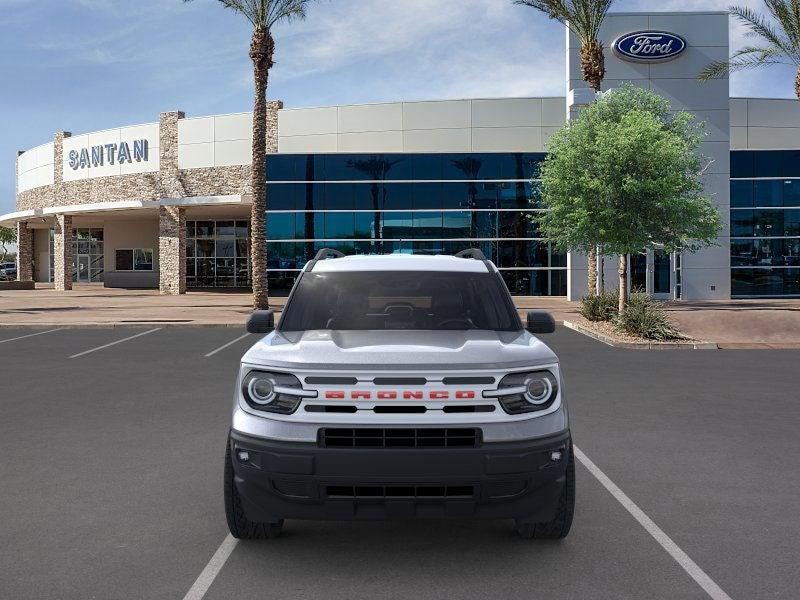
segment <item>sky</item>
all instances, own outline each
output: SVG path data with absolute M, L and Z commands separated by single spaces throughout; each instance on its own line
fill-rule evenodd
M 252 73 L 248 53 L 250 30 L 246 19 L 211 0 L 0 0 L 0 214 L 14 211 L 16 152 L 50 141 L 56 131 L 67 130 L 75 134 L 126 125 L 157 121 L 159 112 L 180 109 L 190 116 L 248 111 L 252 104 Z M 269 77 L 269 96 L 293 107 L 419 99 L 565 95 L 564 27 L 527 7 L 513 5 L 511 0 L 320 0 L 309 7 L 308 19 L 276 28 L 276 63 Z M 731 94 L 793 98 L 793 72 L 784 66 L 734 75 L 731 82 Z M 659 0 L 659 10 L 724 10 L 730 0 Z M 652 10 L 653 0 L 617 0 L 614 11 Z M 733 28 L 732 48 L 740 47 L 745 40 L 740 28 Z M 746 4 L 762 10 L 761 0 L 742 0 Z

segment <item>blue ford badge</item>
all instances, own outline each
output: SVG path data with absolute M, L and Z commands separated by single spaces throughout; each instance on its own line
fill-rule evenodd
M 644 31 L 626 34 L 616 39 L 613 44 L 613 50 L 617 55 L 626 60 L 644 62 L 653 62 L 671 60 L 683 53 L 687 45 L 686 41 L 681 37 L 672 33 L 653 31 Z

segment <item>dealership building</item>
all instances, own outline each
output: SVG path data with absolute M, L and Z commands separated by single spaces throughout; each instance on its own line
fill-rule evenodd
M 51 141 L 18 154 L 16 212 L 0 216 L 0 224 L 18 228 L 18 279 L 53 283 L 56 289 L 70 289 L 74 281 L 124 288 L 155 288 L 172 295 L 188 289 L 250 286 L 250 235 L 266 235 L 270 292 L 286 293 L 303 265 L 323 246 L 349 253 L 452 253 L 475 246 L 496 263 L 513 294 L 565 296 L 575 300 L 586 293 L 586 257 L 559 253 L 543 239 L 531 215 L 540 209 L 537 175 L 550 135 L 595 98 L 580 77 L 577 39 L 566 33 L 567 70 L 564 97 L 445 100 L 287 109 L 278 101 L 269 102 L 267 144 L 267 223 L 265 232 L 250 232 L 250 173 L 252 122 L 250 113 L 190 117 L 179 111 L 161 113 L 157 122 L 75 135 L 59 131 Z M 729 57 L 729 26 L 727 13 L 610 13 L 601 35 L 606 47 L 606 90 L 628 82 L 653 90 L 707 124 L 701 151 L 710 161 L 703 178 L 705 191 L 719 210 L 724 226 L 716 245 L 696 253 L 667 254 L 655 247 L 630 257 L 631 284 L 661 298 L 700 300 L 752 297 L 800 296 L 800 104 L 795 100 L 730 97 L 728 79 L 700 83 L 695 77 L 709 62 Z M 606 281 L 616 283 L 616 260 L 607 260 Z

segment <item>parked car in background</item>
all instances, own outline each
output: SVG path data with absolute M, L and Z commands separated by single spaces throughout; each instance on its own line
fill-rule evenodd
M 8 281 L 11 280 L 15 280 L 17 276 L 17 270 L 16 263 L 12 262 L 4 262 L 0 264 L 0 280 Z

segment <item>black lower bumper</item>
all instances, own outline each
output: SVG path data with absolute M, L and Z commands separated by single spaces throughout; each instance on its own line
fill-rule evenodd
M 571 449 L 569 432 L 543 439 L 511 443 L 485 443 L 475 448 L 423 449 L 383 449 L 323 448 L 313 444 L 277 442 L 248 437 L 232 432 L 230 436 L 235 484 L 248 519 L 257 522 L 272 522 L 282 519 L 332 520 L 454 517 L 484 519 L 512 518 L 530 522 L 544 522 L 554 518 L 565 481 L 566 467 Z M 561 451 L 560 460 L 553 460 L 553 451 Z

